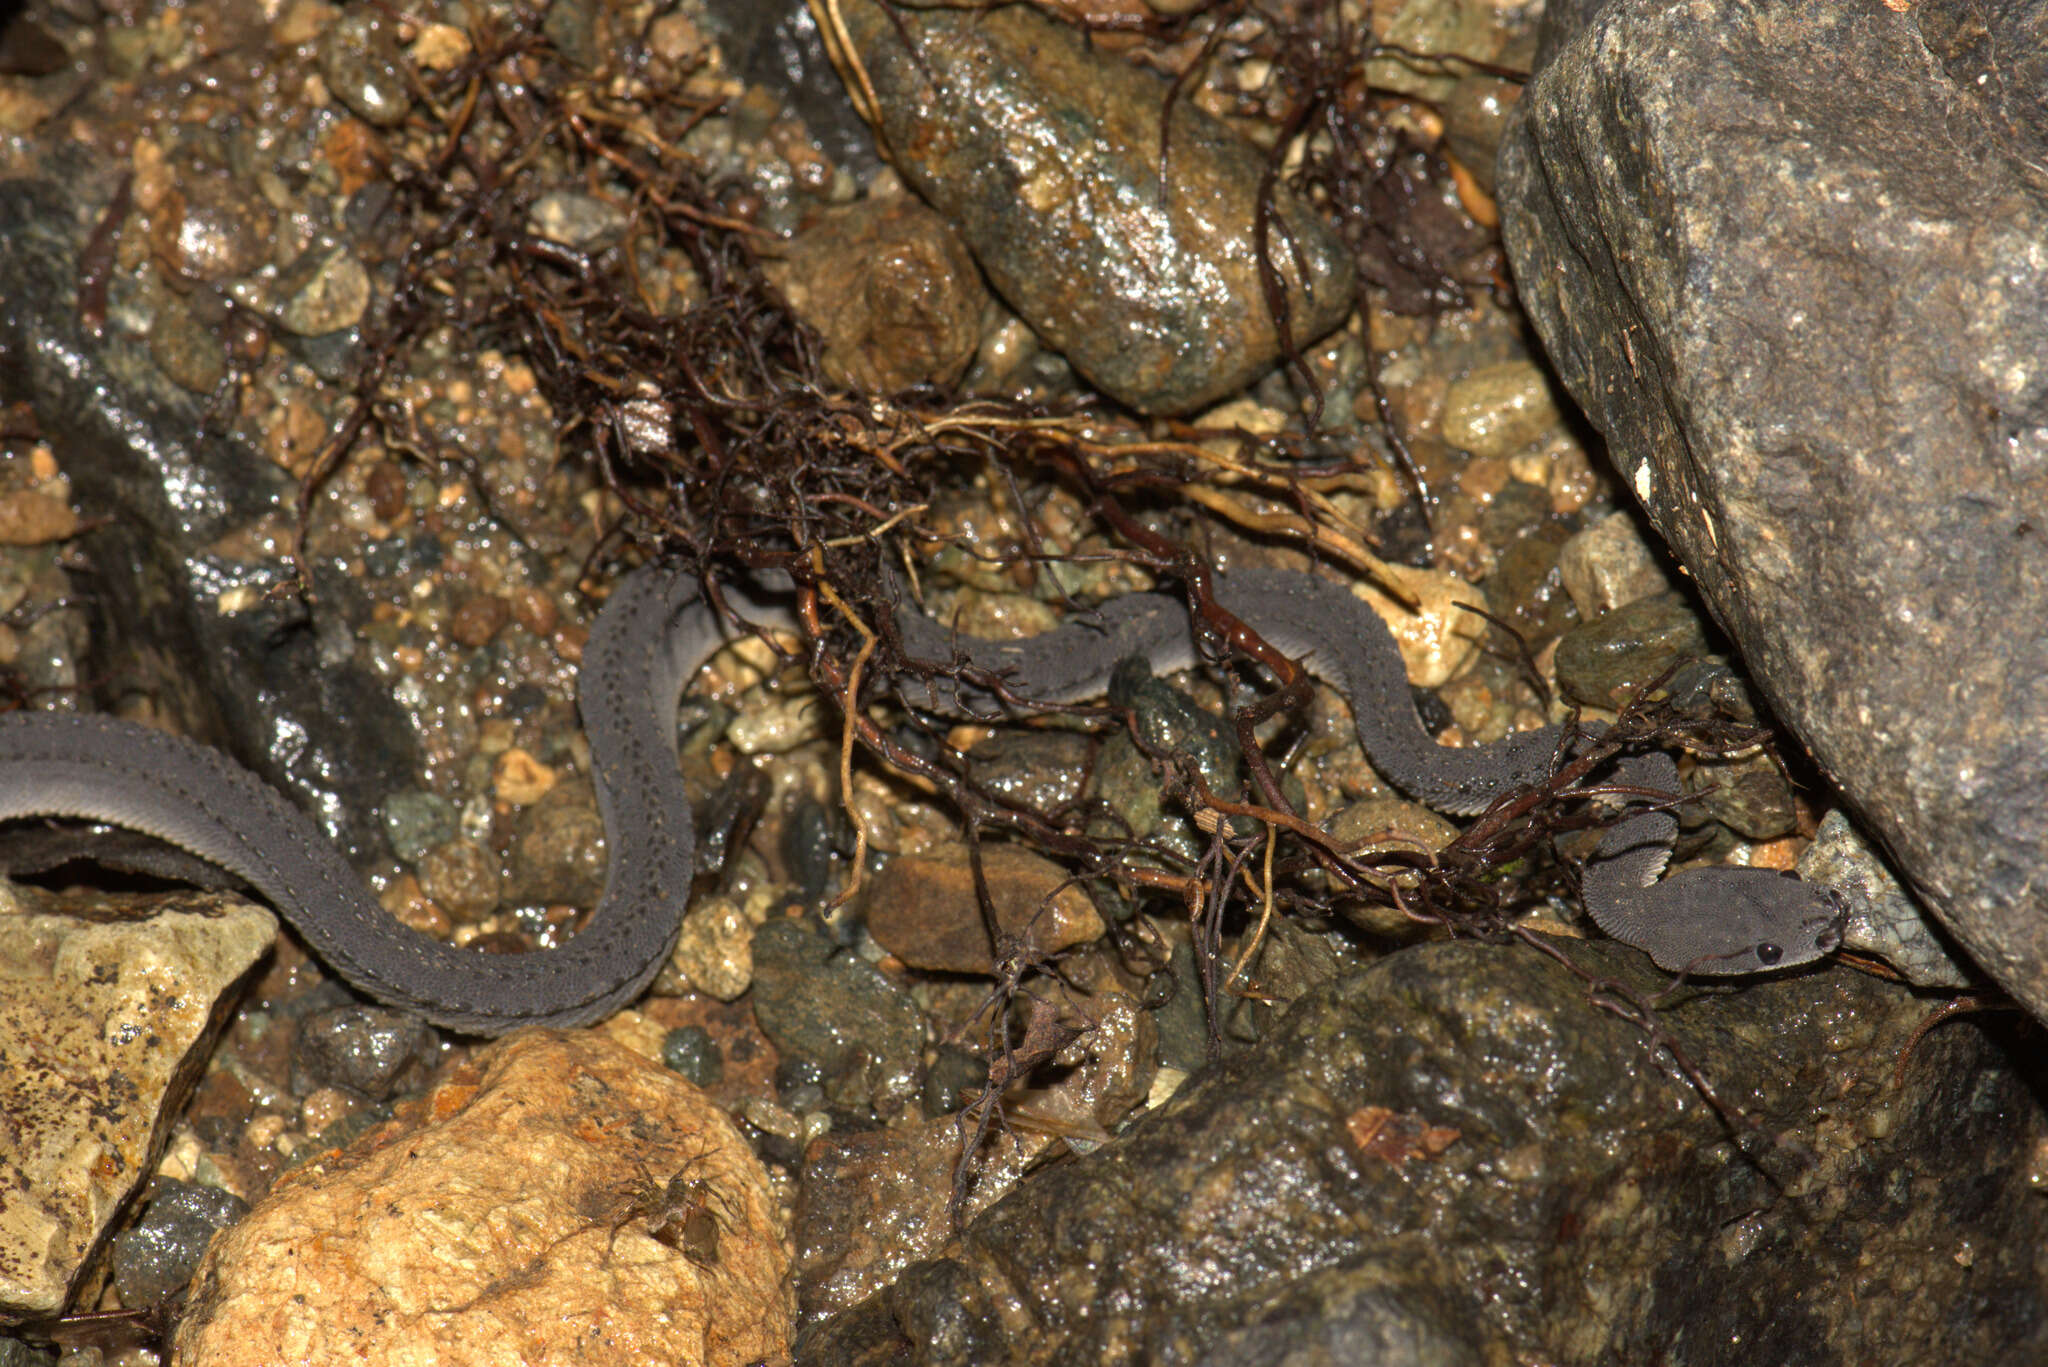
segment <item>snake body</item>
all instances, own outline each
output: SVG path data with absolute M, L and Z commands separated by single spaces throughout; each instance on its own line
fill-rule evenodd
M 694 875 L 694 824 L 677 763 L 674 716 L 687 680 L 729 637 L 692 572 L 656 563 L 623 579 L 595 623 L 581 663 L 580 702 L 610 855 L 605 891 L 587 925 L 560 948 L 499 956 L 456 948 L 393 920 L 309 817 L 269 785 L 217 750 L 135 724 L 91 715 L 17 712 L 0 716 L 0 821 L 39 816 L 87 819 L 145 832 L 235 873 L 273 904 L 328 966 L 365 994 L 458 1031 L 492 1036 L 528 1024 L 572 1026 L 602 1018 L 637 998 L 671 954 Z M 1439 746 L 1417 717 L 1397 648 L 1377 614 L 1340 585 L 1299 572 L 1250 570 L 1215 580 L 1218 603 L 1349 698 L 1362 744 L 1379 772 L 1416 799 L 1452 814 L 1474 814 L 1509 786 L 1542 778 L 1559 746 L 1555 729 L 1518 734 L 1492 746 Z M 1838 945 L 1844 910 L 1834 890 L 1755 869 L 1694 869 L 1659 882 L 1677 827 L 1669 812 L 1643 809 L 1611 828 L 1588 867 L 1583 894 L 1596 925 L 1672 970 L 1734 975 L 1812 961 Z M 963 653 L 977 666 L 1004 675 L 1013 693 L 1043 702 L 1075 701 L 1103 691 L 1118 660 L 1142 654 L 1161 672 L 1191 666 L 1197 657 L 1185 604 L 1161 594 L 1136 594 L 1114 600 L 1043 635 L 1008 643 L 958 637 L 919 612 L 903 611 L 898 622 L 911 653 L 941 662 Z M 761 627 L 795 628 L 787 587 L 764 575 L 733 589 L 743 616 Z M 1678 773 L 1669 756 L 1650 754 L 1620 760 L 1614 781 L 1626 787 L 1675 793 Z M 948 710 L 969 711 L 978 701 L 945 688 L 937 701 Z

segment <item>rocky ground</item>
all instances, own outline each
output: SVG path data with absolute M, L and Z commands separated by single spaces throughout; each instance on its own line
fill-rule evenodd
M 1591 230 L 1537 194 L 1561 96 L 1517 116 L 1526 74 L 1584 31 L 1585 15 L 1490 3 L 1196 8 L 1131 2 L 975 11 L 565 1 L 406 10 L 229 0 L 172 8 L 35 0 L 0 35 L 0 705 L 113 711 L 222 745 L 314 813 L 395 918 L 482 952 L 559 944 L 602 891 L 607 858 L 574 691 L 589 623 L 623 569 L 655 553 L 688 556 L 714 582 L 768 564 L 808 576 L 810 641 L 743 641 L 712 661 L 677 718 L 703 853 L 675 957 L 640 1006 L 592 1029 L 468 1041 L 352 995 L 254 904 L 158 849 L 33 823 L 0 828 L 0 1219 L 0 1361 L 1159 1362 L 2028 1362 L 2042 1353 L 2044 1128 L 2032 1025 L 2008 1010 L 1919 1031 L 1975 973 L 1863 839 L 1822 766 L 1771 723 L 1820 686 L 1750 676 L 1636 506 L 1673 518 L 1670 492 L 1619 481 L 1536 339 L 1576 335 L 1575 296 L 1527 276 Z M 1579 920 L 1570 877 L 1599 813 L 1556 792 L 1483 840 L 1389 790 L 1327 692 L 1251 718 L 1241 670 L 1205 669 L 1001 725 L 946 721 L 878 624 L 885 566 L 966 633 L 1021 636 L 1196 564 L 1337 569 L 1375 587 L 1432 728 L 1448 744 L 1636 706 L 1663 735 L 1690 740 L 1680 860 L 1801 869 L 1854 890 L 1853 955 L 1764 983 L 1680 987 Z M 1590 397 L 1620 371 L 1707 433 L 1730 400 L 1626 319 L 1556 367 L 1618 441 L 1653 400 Z M 1840 603 L 1806 570 L 1770 581 L 1790 602 Z M 1294 826 L 1254 799 L 1263 764 Z

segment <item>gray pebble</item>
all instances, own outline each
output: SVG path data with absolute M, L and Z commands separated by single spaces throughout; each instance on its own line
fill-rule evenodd
M 714 1086 L 724 1078 L 724 1061 L 722 1052 L 708 1030 L 699 1025 L 674 1028 L 663 1037 L 662 1060 L 665 1066 L 700 1088 Z
M 458 833 L 457 815 L 454 805 L 442 796 L 422 789 L 408 789 L 394 793 L 385 801 L 382 811 L 384 829 L 390 846 L 399 859 L 408 864 L 417 864 L 429 850 L 454 838 Z
M 412 108 L 413 94 L 401 65 L 401 58 L 391 31 L 376 11 L 351 7 L 321 35 L 318 56 L 320 72 L 330 91 L 349 109 L 369 124 L 382 128 L 394 127 L 403 121 Z
M 250 1207 L 230 1192 L 161 1177 L 155 1183 L 155 1193 L 138 1223 L 114 1238 L 111 1257 L 115 1283 L 124 1307 L 138 1309 L 157 1305 L 187 1286 L 213 1234 L 236 1223 Z
M 336 1086 L 379 1101 L 392 1095 L 423 1065 L 435 1041 L 431 1027 L 417 1017 L 397 1011 L 374 1007 L 342 1006 L 314 1013 L 303 1020 L 293 1049 L 291 1086 L 295 1094 L 306 1095 L 322 1086 Z

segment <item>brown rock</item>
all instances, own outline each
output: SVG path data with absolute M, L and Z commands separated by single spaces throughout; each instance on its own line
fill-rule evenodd
M 492 1046 L 434 1091 L 345 1150 L 314 1159 L 290 1175 L 243 1223 L 215 1241 L 194 1284 L 194 1302 L 173 1346 L 172 1363 L 227 1367 L 295 1361 L 527 1362 L 744 1364 L 785 1353 L 790 1329 L 789 1258 L 775 1223 L 765 1172 L 720 1108 L 684 1080 L 602 1036 L 531 1030 Z
M 822 364 L 833 381 L 861 390 L 889 393 L 921 383 L 950 384 L 963 375 L 979 344 L 981 316 L 989 299 L 972 256 L 944 219 L 913 199 L 866 201 L 828 210 L 794 241 L 770 275 L 801 319 L 821 333 L 826 345 Z
M 868 894 L 867 926 L 874 939 L 908 965 L 929 970 L 987 974 L 994 962 L 965 847 L 957 847 L 940 855 L 902 856 L 892 861 L 875 879 Z M 1010 935 L 1026 935 L 1040 952 L 1049 954 L 1097 939 L 1105 929 L 1090 900 L 1078 885 L 1064 886 L 1068 875 L 1058 866 L 1019 847 L 985 844 L 981 861 L 999 926 Z
M 511 607 L 504 597 L 493 594 L 480 594 L 468 599 L 456 610 L 450 622 L 450 632 L 459 643 L 468 648 L 478 648 L 488 644 L 511 617 Z

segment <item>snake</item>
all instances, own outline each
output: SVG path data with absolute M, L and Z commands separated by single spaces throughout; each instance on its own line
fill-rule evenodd
M 677 941 L 696 870 L 692 809 L 679 768 L 676 716 L 690 677 L 735 634 L 735 617 L 757 629 L 794 630 L 800 625 L 789 581 L 764 570 L 723 587 L 734 613 L 716 611 L 696 571 L 656 560 L 622 577 L 594 622 L 580 665 L 577 693 L 609 856 L 604 891 L 583 928 L 558 946 L 523 954 L 488 954 L 450 944 L 394 919 L 312 819 L 266 781 L 217 749 L 140 724 L 93 714 L 20 710 L 0 715 L 0 821 L 68 817 L 142 832 L 232 873 L 269 902 L 334 973 L 366 996 L 458 1032 L 490 1036 L 528 1025 L 571 1027 L 598 1021 L 637 999 L 667 962 Z M 1215 602 L 1348 699 L 1360 742 L 1376 770 L 1411 797 L 1450 815 L 1476 815 L 1507 790 L 1546 778 L 1560 754 L 1561 730 L 1550 726 L 1479 746 L 1442 745 L 1422 725 L 1394 637 L 1372 607 L 1336 581 L 1293 570 L 1245 569 L 1211 579 Z M 1637 801 L 1605 832 L 1580 881 L 1592 922 L 1670 972 L 1734 977 L 1813 962 L 1839 946 L 1846 909 L 1835 889 L 1756 867 L 1709 867 L 1664 874 L 1678 826 L 1667 804 Z M 1195 665 L 1201 655 L 1186 602 L 1163 592 L 1124 594 L 1033 637 L 1004 642 L 961 635 L 902 601 L 897 622 L 906 651 L 929 662 L 965 662 L 1002 680 L 1010 695 L 1053 705 L 1101 694 L 1120 660 L 1141 655 L 1161 674 Z M 1611 769 L 1616 790 L 1676 794 L 1679 773 L 1668 754 L 1626 754 Z M 957 681 L 952 673 L 935 679 L 931 704 L 953 714 L 984 715 L 991 696 Z

